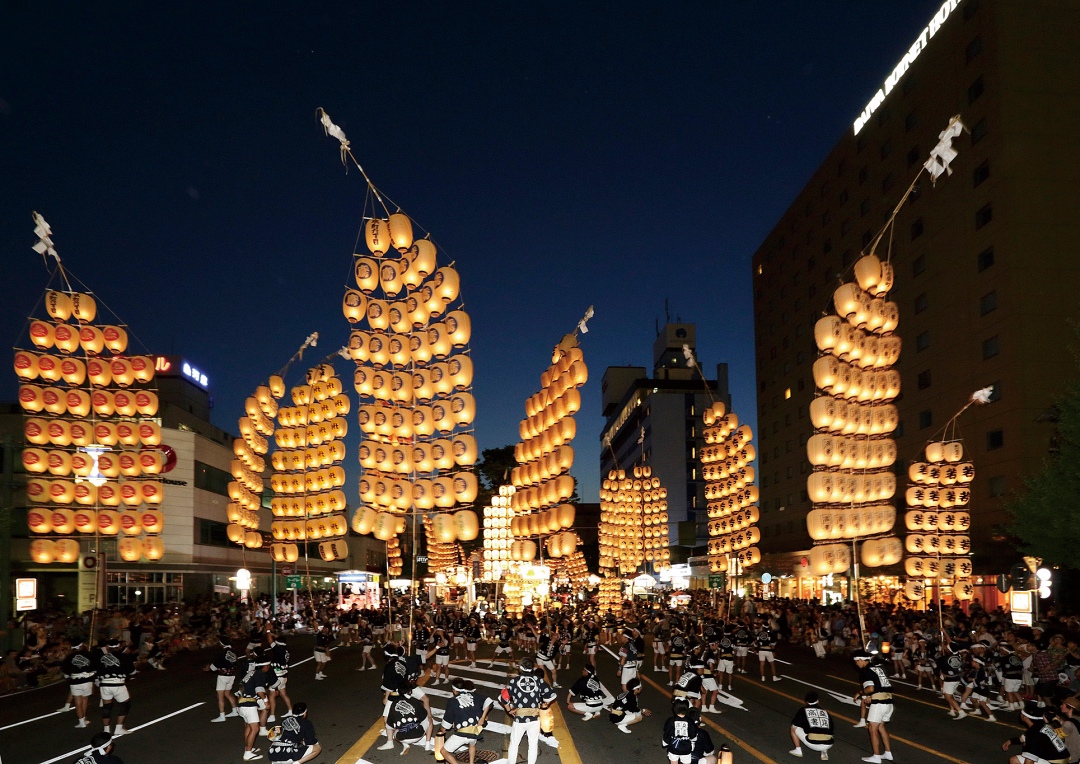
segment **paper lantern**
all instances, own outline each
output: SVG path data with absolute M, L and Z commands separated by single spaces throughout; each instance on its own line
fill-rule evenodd
M 66 535 L 74 532 L 74 511 L 62 508 L 56 508 L 51 511 L 50 518 L 50 522 L 53 532 Z
M 161 426 L 154 422 L 145 420 L 139 422 L 137 430 L 139 442 L 146 446 L 156 446 L 161 444 Z
M 164 552 L 164 545 L 163 541 L 160 537 L 154 536 L 145 539 L 143 543 L 143 555 L 147 560 L 156 561 L 162 559 Z
M 61 323 L 56 325 L 53 331 L 53 342 L 55 347 L 62 352 L 70 354 L 79 349 L 80 345 L 80 336 L 78 328 L 70 325 Z
M 115 395 L 111 391 L 98 389 L 94 389 L 91 398 L 91 402 L 94 412 L 100 417 L 111 417 L 116 411 Z
M 53 530 L 51 519 L 51 511 L 44 507 L 30 507 L 27 514 L 27 523 L 31 532 L 36 533 L 51 533 Z
M 373 526 L 373 534 L 380 540 L 387 541 L 392 538 L 397 534 L 397 523 L 396 519 L 392 514 L 385 512 L 378 513 Z
M 98 355 L 104 350 L 105 344 L 103 331 L 98 327 L 90 325 L 84 325 L 79 330 L 79 341 L 82 348 L 88 355 Z
M 139 513 L 141 526 L 147 533 L 156 534 L 163 532 L 164 520 L 164 515 L 162 511 L 158 510 L 144 510 Z
M 48 564 L 55 561 L 57 551 L 55 542 L 45 539 L 36 539 L 30 543 L 30 557 L 33 562 L 39 564 Z
M 479 532 L 479 523 L 476 513 L 470 510 L 463 510 L 453 514 L 453 526 L 456 538 L 462 541 L 470 541 L 475 539 Z
M 92 509 L 78 509 L 73 511 L 73 520 L 76 533 L 91 534 L 98 532 L 98 516 L 96 511 Z

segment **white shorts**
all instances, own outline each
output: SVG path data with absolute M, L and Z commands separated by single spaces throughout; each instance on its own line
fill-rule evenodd
M 464 642 L 464 637 L 462 636 L 454 636 L 453 641 L 454 644 L 463 644 Z
M 890 721 L 893 711 L 894 703 L 871 703 L 867 713 L 867 721 L 870 723 L 884 723 Z
M 570 655 L 571 647 L 569 643 L 566 643 L 560 646 L 560 655 Z
M 450 655 L 435 655 L 435 665 L 448 665 L 450 660 Z
M 654 653 L 658 655 L 662 655 L 666 654 L 667 650 L 665 643 L 662 641 L 656 640 L 653 645 Z
M 124 685 L 118 686 L 100 686 L 100 693 L 102 702 L 109 702 L 114 700 L 120 702 L 127 702 L 130 698 L 128 690 Z
M 475 745 L 478 740 L 475 738 L 460 736 L 455 734 L 444 740 L 443 749 L 452 753 L 464 747 Z
M 536 659 L 536 665 L 543 668 L 554 671 L 555 667 L 554 663 L 552 659 Z
M 93 687 L 94 686 L 92 682 L 86 682 L 84 683 L 69 685 L 70 692 L 75 697 L 88 697 L 92 695 Z
M 504 647 L 496 646 L 494 652 L 495 656 L 502 654 L 511 655 L 511 646 Z
M 367 644 L 369 645 L 364 645 L 362 649 L 363 654 L 370 654 L 372 650 L 373 645 Z
M 1020 756 L 1023 760 L 1032 762 L 1035 764 L 1049 764 L 1048 761 L 1032 753 L 1021 753 Z
M 472 652 L 476 650 L 477 645 L 477 641 L 469 641 L 466 643 L 467 651 Z
M 320 650 L 314 650 L 314 657 L 315 661 L 320 663 L 329 662 L 331 659 L 328 653 Z
M 606 704 L 602 702 L 598 704 L 590 704 L 583 702 L 573 702 L 570 707 L 582 713 L 597 713 L 603 710 L 606 706 Z
M 806 739 L 806 732 L 802 727 L 793 726 L 794 731 L 801 744 L 814 751 L 827 751 L 832 747 L 833 743 L 819 743 L 811 742 Z
M 763 663 L 767 662 L 772 664 L 774 661 L 774 654 L 772 650 L 759 650 L 758 653 L 759 661 Z
M 635 712 L 631 713 L 625 713 L 620 724 L 624 725 L 639 722 L 642 718 L 642 714 L 639 712 Z
M 258 708 L 254 706 L 247 706 L 243 707 L 238 707 L 237 711 L 246 724 L 258 724 L 260 721 Z
M 1021 679 L 1013 679 L 1007 678 L 1003 680 L 1003 688 L 1006 693 L 1015 693 L 1021 690 L 1022 683 Z
M 668 761 L 677 764 L 691 764 L 692 758 L 692 754 L 680 754 L 668 753 Z
M 717 672 L 721 674 L 732 674 L 734 671 L 734 663 L 733 659 L 720 659 L 718 662 Z
M 959 684 L 959 680 L 946 680 L 948 681 L 943 681 L 942 688 L 944 695 L 948 696 L 953 694 L 957 691 Z
M 384 626 L 375 626 L 372 631 L 373 635 L 381 636 L 385 633 L 386 629 Z
M 227 691 L 232 689 L 235 683 L 236 676 L 217 676 L 216 681 L 216 691 Z
M 933 674 L 933 666 L 916 666 L 917 673 L 922 674 Z
M 583 655 L 589 655 L 591 656 L 596 654 L 596 645 L 586 645 L 583 651 Z
M 287 684 L 288 679 L 287 675 L 277 677 L 273 683 L 267 688 L 270 690 L 279 691 L 284 690 Z
M 711 676 L 707 676 L 702 678 L 702 689 L 707 692 L 717 691 L 719 689 L 715 677 Z
M 679 658 L 671 657 L 668 661 L 670 667 L 675 667 L 677 668 L 682 666 L 684 662 L 684 659 L 680 657 Z
M 735 651 L 736 657 L 746 657 L 748 654 L 748 646 L 736 646 Z

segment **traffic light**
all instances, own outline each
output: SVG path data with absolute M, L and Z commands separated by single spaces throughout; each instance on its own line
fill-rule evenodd
M 1024 563 L 1017 563 L 1010 569 L 1009 582 L 1014 590 L 1030 590 L 1036 588 L 1032 573 Z

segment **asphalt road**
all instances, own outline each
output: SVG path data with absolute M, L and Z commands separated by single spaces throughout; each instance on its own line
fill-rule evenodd
M 822 697 L 822 706 L 833 714 L 837 741 L 830 755 L 830 762 L 857 762 L 871 752 L 867 730 L 852 728 L 859 712 L 849 699 L 856 688 L 854 663 L 837 658 L 816 659 L 808 649 L 781 646 L 778 651 L 780 682 L 761 682 L 753 663 L 750 675 L 736 675 L 734 692 L 722 695 L 721 714 L 706 714 L 707 727 L 716 745 L 730 745 L 736 762 L 782 763 L 799 761 L 790 756 L 789 722 L 806 692 L 815 688 Z M 126 725 L 133 733 L 118 740 L 115 753 L 127 764 L 239 764 L 242 760 L 242 724 L 238 718 L 211 725 L 217 713 L 213 676 L 202 671 L 210 653 L 173 657 L 167 671 L 142 671 L 130 682 L 133 704 Z M 433 761 L 430 754 L 415 748 L 406 753 L 378 750 L 381 708 L 380 671 L 357 671 L 361 649 L 352 647 L 335 650 L 326 681 L 315 681 L 310 638 L 296 636 L 289 641 L 293 661 L 288 688 L 292 701 L 306 701 L 324 751 L 317 761 L 343 764 Z M 890 727 L 895 761 L 917 764 L 984 764 L 1008 761 L 999 746 L 1020 732 L 1017 712 L 998 712 L 996 724 L 972 717 L 956 722 L 946 715 L 944 702 L 929 692 L 896 682 L 896 709 Z M 540 763 L 594 764 L 667 761 L 660 744 L 663 723 L 671 709 L 666 674 L 651 671 L 651 650 L 643 667 L 642 705 L 654 712 L 623 735 L 604 715 L 587 722 L 565 710 L 566 689 L 558 690 L 561 709 L 556 726 L 559 749 L 540 744 Z M 75 729 L 75 712 L 57 712 L 66 697 L 65 684 L 0 698 L 0 756 L 4 764 L 52 764 L 75 761 L 101 725 L 93 698 L 88 730 Z M 492 647 L 481 644 L 479 670 L 455 663 L 450 673 L 469 677 L 493 698 L 506 680 L 504 665 L 486 666 Z M 502 758 L 506 747 L 505 714 L 496 712 L 479 748 Z M 612 693 L 619 692 L 615 659 L 601 649 L 598 658 L 601 680 Z M 580 674 L 583 659 L 575 653 L 569 670 L 560 672 L 560 685 L 569 686 Z M 440 714 L 449 694 L 446 685 L 431 686 L 431 705 Z M 805 762 L 818 760 L 808 752 Z

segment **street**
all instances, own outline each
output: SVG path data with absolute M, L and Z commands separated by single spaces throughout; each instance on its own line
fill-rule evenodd
M 856 762 L 870 753 L 867 731 L 851 727 L 859 713 L 850 698 L 856 687 L 854 664 L 835 656 L 820 661 L 808 649 L 783 645 L 778 652 L 780 682 L 761 682 L 753 662 L 750 675 L 736 675 L 734 693 L 720 695 L 721 714 L 705 714 L 705 724 L 716 746 L 730 745 L 736 762 L 793 762 L 787 728 L 805 693 L 813 689 L 821 695 L 821 705 L 833 715 L 837 743 L 829 754 L 832 762 Z M 202 672 L 209 653 L 188 653 L 170 659 L 167 671 L 141 671 L 129 684 L 133 701 L 127 725 L 133 734 L 118 739 L 115 752 L 127 764 L 231 764 L 243 761 L 241 720 L 210 724 L 217 712 L 212 675 Z M 376 749 L 382 744 L 380 671 L 358 671 L 360 647 L 335 649 L 324 681 L 315 682 L 310 636 L 289 639 L 293 663 L 287 687 L 293 702 L 306 701 L 324 751 L 316 761 L 345 764 L 431 761 L 431 754 L 414 747 L 406 754 Z M 895 761 L 930 764 L 1004 762 L 1000 743 L 1021 733 L 1016 712 L 998 712 L 996 724 L 976 718 L 954 721 L 946 715 L 943 702 L 933 692 L 915 690 L 914 683 L 895 682 L 896 711 L 889 726 Z M 587 722 L 565 710 L 566 689 L 580 674 L 582 661 L 577 647 L 569 670 L 559 671 L 560 689 L 555 734 L 560 749 L 540 743 L 540 761 L 566 763 L 665 762 L 660 743 L 663 724 L 671 709 L 667 674 L 653 671 L 651 651 L 642 667 L 642 706 L 654 712 L 623 735 L 604 715 Z M 50 764 L 75 761 L 101 723 L 91 706 L 89 730 L 74 729 L 75 712 L 58 712 L 66 695 L 66 684 L 0 697 L 0 756 L 5 764 Z M 450 673 L 472 679 L 481 691 L 495 698 L 507 675 L 504 664 L 486 665 L 493 648 L 483 643 L 477 669 L 455 662 Z M 493 712 L 478 751 L 491 751 L 488 761 L 504 757 L 507 717 L 501 711 Z M 601 646 L 597 656 L 600 679 L 612 694 L 619 693 L 615 657 Z M 450 694 L 446 684 L 427 688 L 437 718 Z M 816 760 L 816 754 L 807 751 L 806 760 Z

